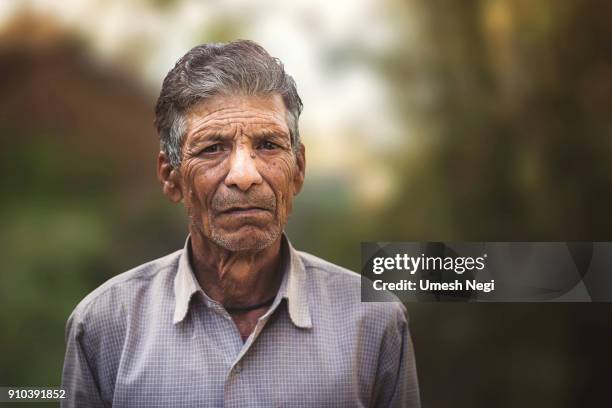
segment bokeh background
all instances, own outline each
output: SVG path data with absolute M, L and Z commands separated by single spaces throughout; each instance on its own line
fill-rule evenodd
M 153 125 L 153 107 L 164 75 L 189 48 L 203 42 L 248 38 L 257 41 L 282 60 L 295 79 L 305 105 L 300 125 L 307 152 L 307 182 L 287 231 L 296 246 L 355 270 L 359 269 L 359 242 L 381 240 L 612 241 L 612 2 L 601 0 L 354 0 L 350 1 L 144 0 L 0 0 L 0 221 L 0 385 L 53 386 L 60 384 L 65 319 L 84 295 L 113 275 L 180 248 L 186 233 L 184 212 L 161 197 L 154 170 L 158 141 Z M 425 407 L 592 407 L 609 405 L 612 334 L 612 307 L 606 304 L 408 304 Z

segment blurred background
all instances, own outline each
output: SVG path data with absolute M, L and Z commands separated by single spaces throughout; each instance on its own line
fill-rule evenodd
M 297 82 L 305 107 L 300 126 L 307 153 L 307 180 L 287 230 L 296 247 L 358 271 L 360 241 L 425 240 L 553 241 L 592 240 L 612 241 L 612 2 L 601 0 L 354 0 L 350 1 L 145 0 L 0 0 L 0 169 L 2 188 L 0 242 L 0 385 L 58 386 L 64 354 L 64 324 L 70 312 L 86 294 L 111 276 L 182 247 L 186 232 L 183 209 L 164 200 L 154 175 L 158 140 L 153 125 L 153 109 L 163 77 L 181 55 L 198 43 L 246 38 L 255 40 L 280 59 Z M 608 405 L 612 356 L 612 307 L 607 304 L 408 304 L 424 407 L 587 407 Z

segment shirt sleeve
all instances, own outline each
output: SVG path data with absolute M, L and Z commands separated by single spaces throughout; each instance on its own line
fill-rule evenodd
M 96 408 L 105 406 L 101 396 L 98 383 L 95 377 L 95 372 L 83 346 L 83 338 L 84 332 L 83 325 L 76 320 L 74 314 L 68 319 L 66 330 L 66 352 L 63 369 L 62 378 L 62 387 L 65 391 L 66 398 L 61 401 L 61 408 L 84 407 L 89 407 Z
M 376 384 L 376 393 L 373 407 L 398 407 L 417 408 L 421 407 L 414 351 L 413 345 L 408 325 L 406 310 L 402 304 L 395 321 L 388 326 L 381 346 Z

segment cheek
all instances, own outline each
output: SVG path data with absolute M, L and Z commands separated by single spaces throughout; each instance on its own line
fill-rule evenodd
M 278 201 L 279 211 L 284 215 L 292 210 L 291 209 L 293 194 L 293 181 L 295 170 L 295 162 L 289 157 L 282 157 L 270 161 L 266 166 L 266 173 L 268 173 L 269 179 Z
M 192 211 L 203 212 L 207 206 L 207 204 L 214 191 L 215 184 L 215 171 L 212 171 L 205 166 L 204 163 L 193 162 L 185 164 L 185 177 L 184 179 L 187 192 L 186 196 L 190 202 L 185 204 L 191 207 Z

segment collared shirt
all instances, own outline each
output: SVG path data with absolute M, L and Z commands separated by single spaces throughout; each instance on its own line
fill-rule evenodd
M 62 381 L 67 397 L 62 407 L 386 407 L 420 407 L 413 347 L 409 332 L 405 308 L 399 303 L 361 303 L 360 298 L 360 275 L 293 248 L 283 235 L 282 281 L 274 302 L 260 319 L 251 335 L 243 342 L 237 327 L 223 306 L 206 295 L 197 282 L 189 260 L 190 243 L 188 238 L 183 249 L 114 277 L 88 295 L 75 309 L 68 320 L 66 331 L 67 348 Z

